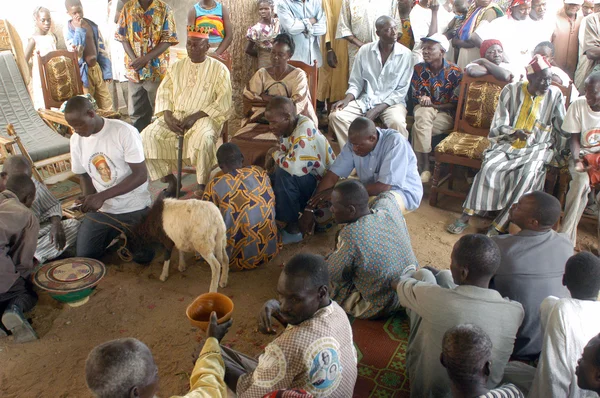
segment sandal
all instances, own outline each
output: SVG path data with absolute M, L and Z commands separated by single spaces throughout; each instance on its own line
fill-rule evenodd
M 446 231 L 452 234 L 461 234 L 468 227 L 468 223 L 465 223 L 458 219 L 455 222 L 447 226 Z

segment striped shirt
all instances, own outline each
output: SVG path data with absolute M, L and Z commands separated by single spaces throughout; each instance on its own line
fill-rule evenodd
M 514 385 L 509 383 L 501 386 L 495 389 L 491 390 L 487 393 L 476 398 L 524 398 L 523 393 Z
M 49 190 L 44 183 L 40 182 L 34 178 L 32 178 L 36 188 L 36 196 L 31 209 L 39 221 L 40 225 L 50 221 L 50 217 L 57 217 L 62 218 L 62 209 L 60 203 Z

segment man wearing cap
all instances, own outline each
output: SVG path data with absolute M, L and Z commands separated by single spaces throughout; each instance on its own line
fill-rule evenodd
M 575 74 L 574 84 L 581 93 L 585 90 L 585 81 L 588 75 L 598 66 L 600 59 L 600 0 L 595 0 L 594 14 L 590 15 L 583 20 L 579 30 L 583 30 L 583 35 L 580 34 L 580 45 L 579 60 Z
M 560 10 L 556 16 L 556 20 L 554 32 L 551 40 L 555 48 L 555 58 L 556 65 L 567 73 L 572 80 L 574 77 L 578 59 L 578 52 L 579 42 L 578 35 L 579 29 L 583 16 L 578 13 L 584 0 L 564 0 L 564 7 Z
M 489 136 L 490 146 L 483 154 L 483 163 L 475 179 L 465 202 L 462 216 L 447 227 L 448 232 L 455 234 L 462 233 L 467 227 L 471 216 L 488 212 L 497 212 L 497 215 L 487 234 L 492 235 L 506 232 L 509 221 L 509 210 L 525 192 L 543 190 L 546 171 L 546 167 L 561 148 L 557 148 L 555 143 L 563 140 L 559 136 L 565 112 L 564 98 L 559 88 L 551 86 L 552 78 L 551 66 L 547 59 L 536 54 L 526 68 L 527 80 L 508 84 L 502 89 L 497 107 L 491 124 Z
M 159 179 L 169 184 L 164 193 L 168 198 L 176 195 L 177 181 L 172 172 L 177 166 L 178 151 L 177 146 L 179 136 L 184 134 L 183 159 L 185 164 L 196 168 L 198 188 L 195 194 L 200 199 L 211 171 L 216 164 L 216 145 L 223 124 L 229 117 L 232 104 L 232 95 L 229 71 L 225 65 L 216 59 L 207 56 L 209 32 L 202 28 L 188 27 L 187 48 L 188 57 L 177 62 L 170 67 L 158 90 L 155 110 L 156 120 L 141 133 L 149 176 L 152 181 Z
M 329 120 L 330 125 L 337 137 L 340 147 L 343 148 L 348 139 L 348 129 L 353 120 L 361 115 L 373 121 L 379 117 L 388 128 L 398 132 L 407 138 L 408 134 L 406 127 L 406 98 L 409 86 L 410 72 L 412 68 L 411 51 L 397 42 L 397 22 L 389 16 L 383 16 L 378 18 L 375 25 L 376 33 L 379 38 L 376 42 L 365 44 L 358 51 L 350 77 L 348 90 L 344 99 L 333 104 Z
M 414 123 L 412 127 L 412 134 L 413 146 L 417 159 L 422 182 L 427 183 L 431 176 L 428 156 L 432 149 L 431 144 L 431 137 L 438 134 L 449 133 L 454 126 L 454 116 L 458 99 L 458 88 L 462 79 L 462 72 L 458 66 L 445 60 L 444 56 L 449 47 L 449 42 L 443 34 L 436 33 L 428 37 L 421 38 L 422 46 L 422 53 L 424 61 L 415 65 L 411 81 L 412 100 L 415 106 L 414 111 Z
M 513 75 L 510 70 L 510 65 L 504 62 L 503 57 L 503 53 L 504 53 L 502 44 L 499 40 L 492 39 L 483 41 L 479 49 L 481 58 L 475 60 L 465 66 L 465 73 L 472 77 L 479 77 L 490 74 L 500 81 L 510 81 L 513 79 Z

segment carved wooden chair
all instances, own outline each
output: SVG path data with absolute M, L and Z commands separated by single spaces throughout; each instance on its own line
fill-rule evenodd
M 317 63 L 315 60 L 312 66 L 299 61 L 289 61 L 288 64 L 295 67 L 303 70 L 307 76 L 309 88 L 309 92 L 311 96 L 311 102 L 314 110 L 316 111 L 317 101 L 318 75 Z

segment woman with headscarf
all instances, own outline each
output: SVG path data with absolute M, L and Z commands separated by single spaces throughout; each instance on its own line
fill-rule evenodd
M 494 39 L 482 42 L 479 50 L 481 58 L 477 59 L 465 66 L 465 72 L 472 77 L 479 77 L 490 74 L 500 81 L 510 81 L 514 78 L 509 68 L 509 64 L 505 63 L 503 59 L 503 50 L 502 43 L 498 40 L 492 40 Z
M 478 48 L 481 43 L 476 40 L 472 40 L 472 36 L 476 29 L 483 23 L 489 23 L 495 19 L 504 16 L 504 12 L 495 2 L 495 0 L 476 0 L 469 8 L 464 22 L 458 32 L 456 37 L 452 41 L 453 46 L 460 48 L 457 64 L 462 68 L 477 58 L 479 54 Z

